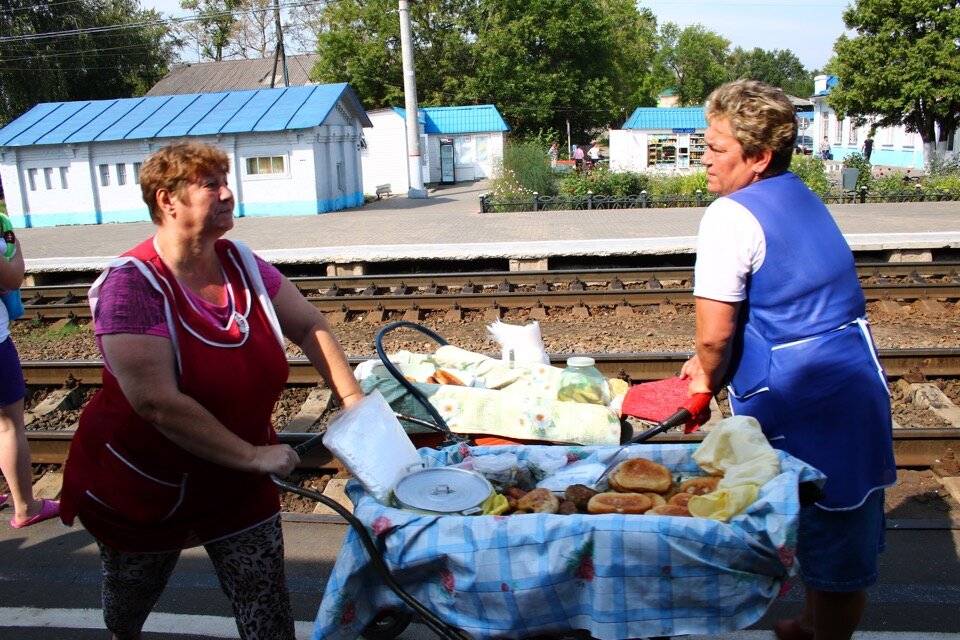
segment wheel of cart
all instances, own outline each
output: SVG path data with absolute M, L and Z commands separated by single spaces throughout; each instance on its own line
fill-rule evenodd
M 321 503 L 332 509 L 347 522 L 360 539 L 368 555 L 369 562 L 376 568 L 383 583 L 389 587 L 410 610 L 391 608 L 380 610 L 372 621 L 365 626 L 361 636 L 370 640 L 389 640 L 398 636 L 407 628 L 416 613 L 424 624 L 440 637 L 450 640 L 471 640 L 471 636 L 447 624 L 421 603 L 406 592 L 394 579 L 389 568 L 383 560 L 377 547 L 363 523 L 338 502 L 318 492 L 304 488 L 273 476 L 272 481 L 278 488 Z M 322 444 L 322 433 L 295 447 L 297 454 L 302 456 L 314 448 Z

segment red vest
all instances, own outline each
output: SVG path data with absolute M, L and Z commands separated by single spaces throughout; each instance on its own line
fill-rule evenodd
M 61 519 L 71 525 L 76 515 L 97 539 L 116 549 L 131 551 L 162 551 L 198 545 L 237 533 L 273 517 L 279 510 L 278 492 L 267 475 L 236 471 L 208 462 L 185 451 L 136 414 L 122 392 L 116 378 L 105 369 L 103 386 L 83 411 L 64 472 Z M 150 238 L 109 266 L 91 290 L 91 304 L 95 304 L 99 287 L 110 268 L 132 261 L 164 297 L 171 337 L 177 357 L 179 389 L 199 402 L 231 431 L 255 446 L 278 441 L 270 418 L 288 377 L 288 366 L 278 325 L 250 251 L 220 239 L 215 246 L 226 277 L 231 317 L 226 327 L 214 326 L 196 310 L 177 281 L 162 262 Z

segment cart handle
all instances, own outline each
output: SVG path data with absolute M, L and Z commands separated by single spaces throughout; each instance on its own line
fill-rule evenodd
M 332 509 L 347 521 L 357 534 L 367 553 L 374 567 L 386 585 L 405 603 L 418 614 L 432 631 L 442 638 L 450 640 L 473 640 L 466 633 L 446 623 L 406 592 L 395 580 L 363 523 L 338 502 L 318 492 L 306 489 L 270 475 L 272 482 L 281 489 L 320 502 Z M 318 438 L 314 438 L 302 444 L 307 445 Z
M 437 429 L 447 437 L 447 443 L 459 443 L 466 439 L 455 435 L 436 409 L 429 401 L 420 390 L 407 380 L 389 359 L 384 350 L 382 342 L 385 335 L 397 328 L 405 327 L 414 329 L 432 338 L 442 346 L 446 346 L 448 342 L 431 330 L 414 322 L 406 321 L 398 321 L 381 328 L 376 335 L 375 342 L 376 351 L 383 365 L 400 384 L 426 409 L 433 419 Z
M 698 393 L 687 400 L 675 413 L 653 427 L 640 433 L 629 440 L 626 444 L 634 444 L 643 442 L 654 436 L 687 422 L 692 418 L 698 415 L 708 407 L 713 394 L 707 393 Z

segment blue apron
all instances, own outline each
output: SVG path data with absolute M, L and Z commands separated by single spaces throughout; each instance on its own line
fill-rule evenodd
M 872 490 L 893 484 L 897 478 L 892 445 L 892 422 L 888 388 L 865 317 L 865 300 L 856 273 L 852 252 L 826 207 L 793 173 L 787 173 L 752 184 L 728 196 L 751 212 L 763 230 L 767 249 L 762 266 L 749 276 L 735 340 L 729 385 L 732 412 L 757 418 L 771 444 L 822 470 L 828 477 L 819 506 L 836 511 L 858 507 Z

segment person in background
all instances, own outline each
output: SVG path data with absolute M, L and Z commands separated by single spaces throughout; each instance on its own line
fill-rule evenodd
M 827 477 L 820 500 L 801 509 L 796 555 L 807 592 L 803 612 L 798 618 L 777 621 L 774 632 L 782 640 L 848 640 L 857 628 L 866 604 L 867 588 L 877 580 L 878 558 L 884 547 L 884 488 L 895 483 L 890 400 L 885 377 L 865 317 L 865 302 L 850 248 L 823 202 L 789 171 L 797 129 L 793 106 L 781 90 L 755 80 L 724 84 L 711 94 L 705 107 L 707 148 L 703 158 L 709 190 L 720 197 L 708 206 L 699 228 L 695 274 L 696 354 L 682 367 L 682 376 L 690 380 L 689 393 L 716 393 L 726 384 L 733 413 L 757 418 L 770 444 L 822 470 Z
M 873 140 L 874 133 L 872 129 L 871 129 L 868 134 L 862 145 L 862 151 L 865 159 L 869 164 L 874 144 L 874 138 Z
M 574 145 L 573 150 L 573 156 L 575 163 L 575 169 L 578 173 L 583 170 L 584 158 L 584 153 L 583 148 L 577 145 Z
M 31 460 L 24 419 L 25 382 L 17 350 L 10 333 L 10 318 L 8 310 L 4 304 L 0 304 L 0 468 L 8 487 L 9 495 L 0 494 L 0 505 L 4 505 L 12 499 L 14 511 L 10 524 L 13 528 L 22 528 L 55 517 L 59 514 L 59 503 L 52 500 L 38 500 L 33 496 Z M 0 239 L 0 290 L 13 291 L 20 288 L 24 279 L 25 269 L 22 248 L 12 229 L 5 232 Z
M 831 146 L 828 137 L 824 136 L 821 143 L 820 152 L 821 158 L 824 160 L 832 160 L 832 155 Z
M 548 155 L 550 159 L 551 164 L 551 168 L 555 170 L 557 168 L 557 164 L 559 155 L 558 144 L 554 141 L 548 151 Z
M 589 165 L 591 169 L 594 168 L 599 161 L 601 157 L 600 148 L 597 142 L 595 140 L 587 153 L 589 160 Z
M 182 549 L 203 544 L 231 603 L 242 640 L 294 640 L 294 624 L 284 570 L 279 494 L 269 475 L 290 475 L 300 458 L 291 447 L 279 443 L 270 418 L 288 377 L 285 337 L 301 349 L 345 407 L 364 397 L 345 356 L 321 312 L 308 302 L 290 281 L 240 243 L 221 239 L 234 225 L 234 197 L 227 183 L 229 159 L 216 147 L 183 142 L 160 149 L 144 162 L 140 176 L 142 193 L 157 233 L 111 263 L 94 283 L 89 294 L 98 345 L 105 361 L 102 388 L 83 410 L 65 468 L 60 518 L 69 526 L 77 517 L 98 542 L 103 569 L 103 615 L 115 640 L 135 640 L 170 577 Z

